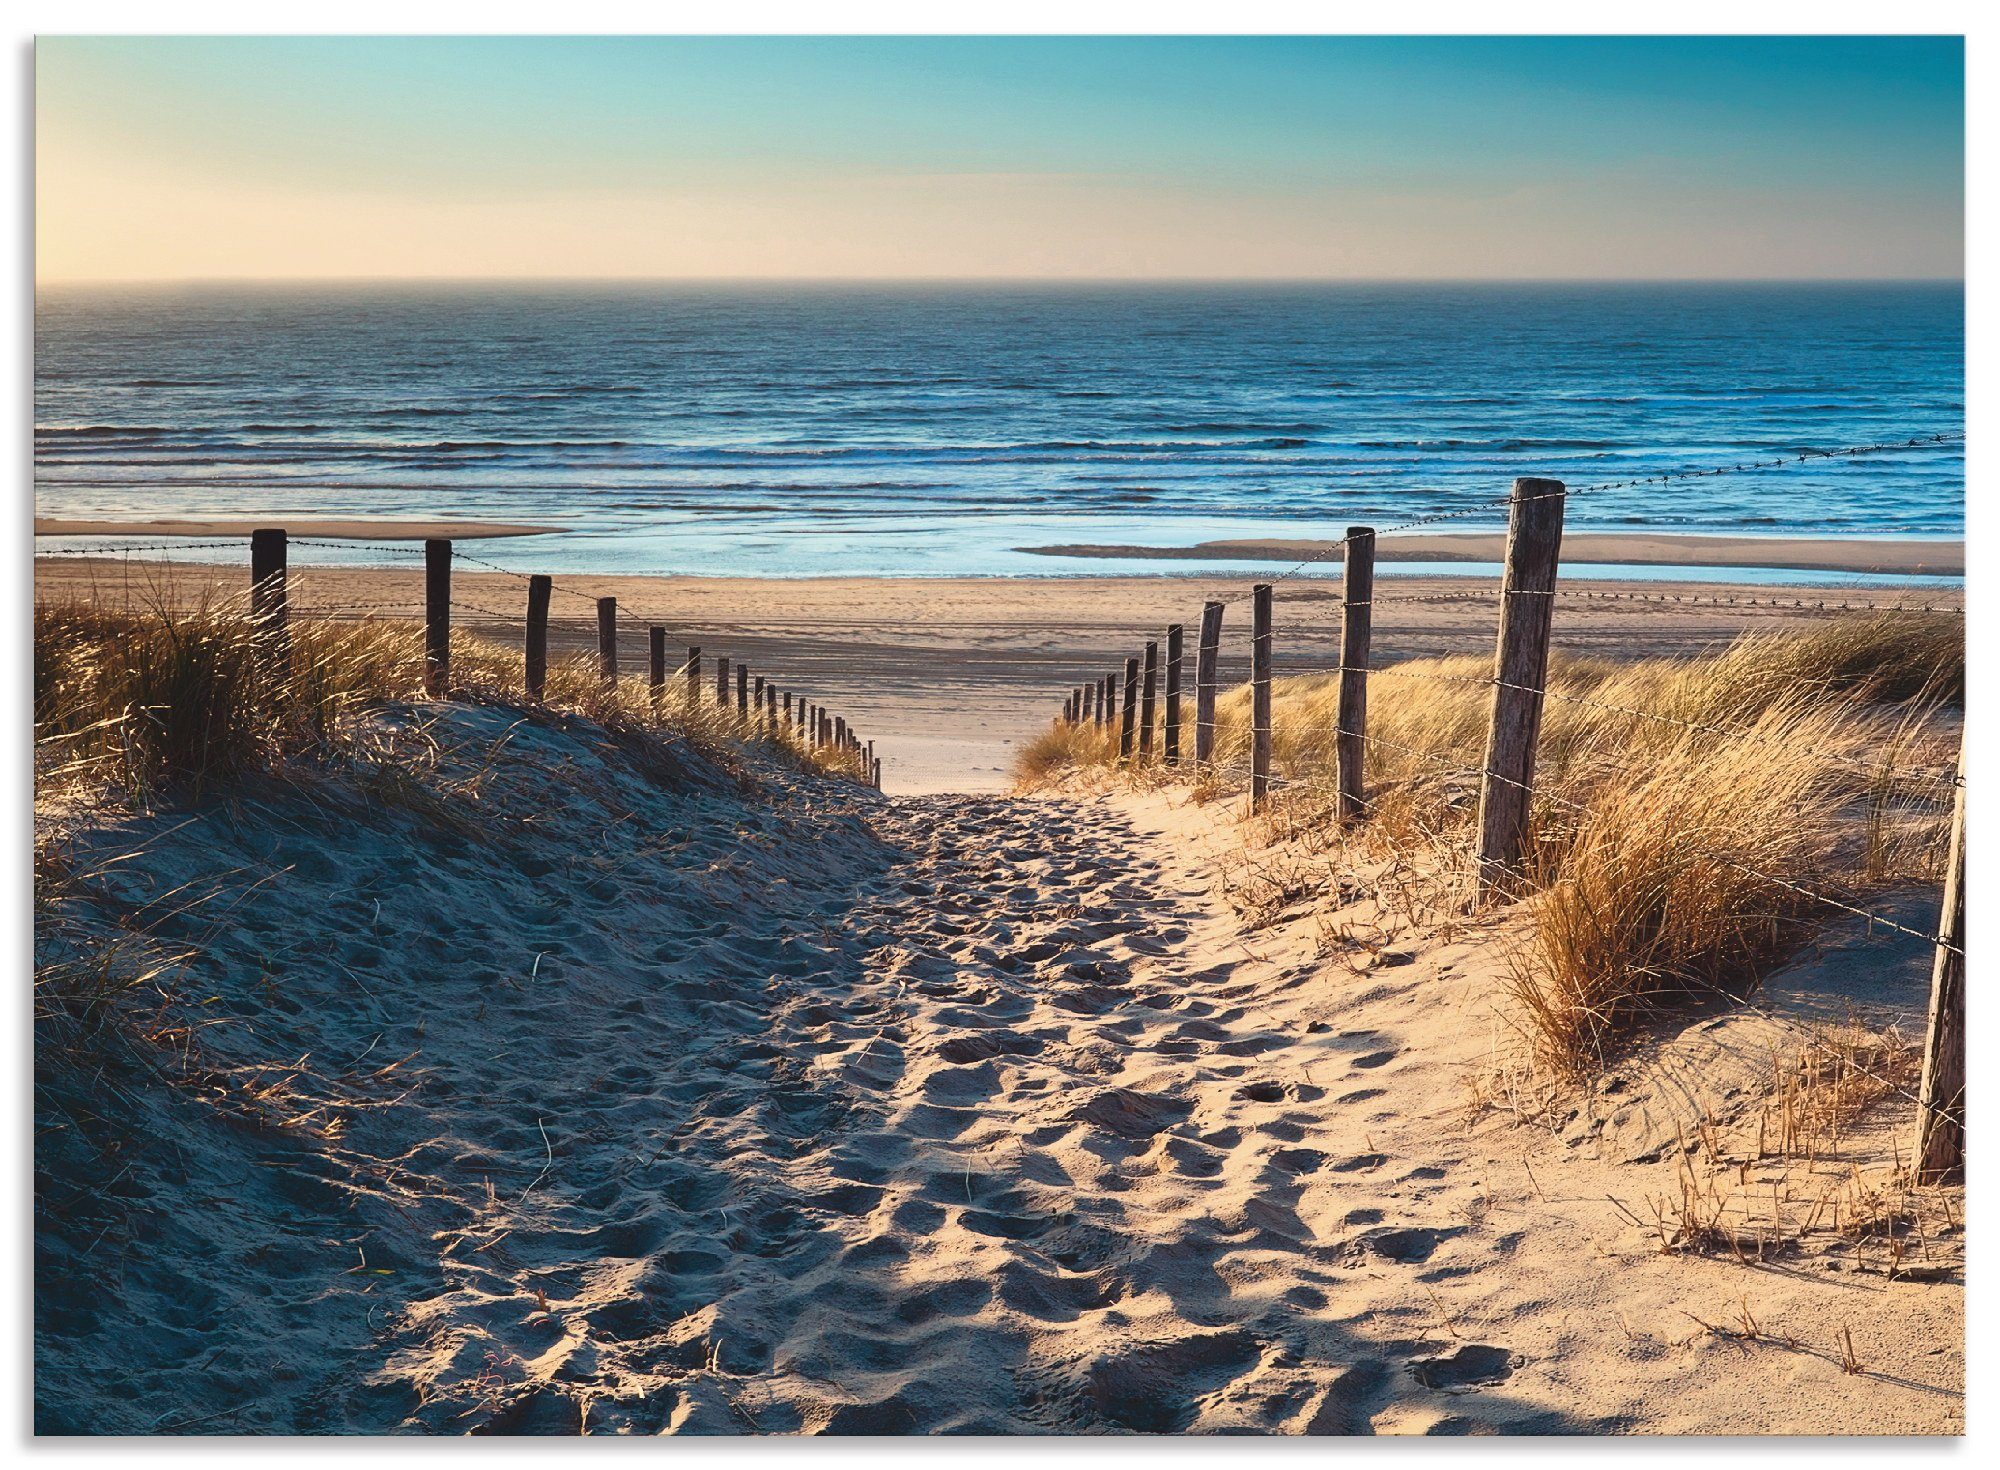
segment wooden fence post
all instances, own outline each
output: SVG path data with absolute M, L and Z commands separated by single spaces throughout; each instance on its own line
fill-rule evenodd
M 699 646 L 690 646 L 687 650 L 687 661 L 685 667 L 685 698 L 690 711 L 698 707 L 700 700 L 700 682 L 701 652 Z
M 882 782 L 882 760 L 878 757 L 873 759 L 872 765 L 873 787 L 880 791 Z
M 598 647 L 601 679 L 606 688 L 615 688 L 618 676 L 616 597 L 599 597 L 596 602 Z
M 1337 705 L 1336 750 L 1339 818 L 1343 821 L 1358 821 L 1365 812 L 1364 785 L 1368 676 L 1371 648 L 1375 531 L 1369 527 L 1348 527 L 1345 543 L 1343 579 L 1343 626 L 1340 680 Z
M 1159 651 L 1158 641 L 1147 641 L 1144 649 L 1143 682 L 1138 745 L 1140 762 L 1145 763 L 1152 753 Z
M 425 653 L 423 688 L 427 696 L 440 697 L 448 687 L 452 546 L 450 539 L 432 538 L 425 540 Z
M 716 660 L 717 677 L 716 688 L 716 702 L 719 708 L 726 712 L 729 702 L 729 657 L 717 655 Z
M 1479 809 L 1478 894 L 1481 902 L 1518 892 L 1525 855 L 1565 503 L 1565 487 L 1561 481 L 1523 476 L 1514 481 L 1495 659 L 1495 687 Z
M 1271 704 L 1272 588 L 1271 584 L 1257 584 L 1252 591 L 1252 743 L 1251 798 L 1253 810 L 1261 809 L 1267 799 L 1271 757 Z
M 527 608 L 524 635 L 524 679 L 529 699 L 538 702 L 543 699 L 546 685 L 549 611 L 552 593 L 552 577 L 536 573 L 529 578 Z
M 747 665 L 739 662 L 736 666 L 736 707 L 739 719 L 747 719 L 749 704 L 749 673 Z
M 1167 631 L 1167 650 L 1165 674 L 1164 761 L 1170 766 L 1179 764 L 1181 744 L 1181 678 L 1183 655 L 1183 624 L 1172 624 Z
M 656 720 L 662 717 L 665 703 L 667 678 L 666 659 L 666 627 L 659 625 L 652 625 L 649 630 L 649 681 L 652 711 Z
M 1962 1172 L 1965 1160 L 1965 1121 L 1964 1099 L 1966 1079 L 1964 865 L 1965 837 L 1965 765 L 1962 739 L 1947 871 L 1941 909 L 1920 1084 L 1918 1129 L 1915 1153 L 1917 1181 L 1921 1184 L 1941 1182 Z
M 1207 765 L 1213 758 L 1219 644 L 1224 604 L 1218 601 L 1208 601 L 1204 606 L 1199 636 L 1196 666 L 1196 705 L 1194 759 L 1198 765 Z
M 1121 761 L 1129 761 L 1132 754 L 1137 712 L 1139 662 L 1138 658 L 1128 658 L 1125 663 L 1119 755 Z
M 284 529 L 259 529 L 252 532 L 250 540 L 251 581 L 251 616 L 266 676 L 281 681 L 289 671 L 287 563 L 288 537 Z

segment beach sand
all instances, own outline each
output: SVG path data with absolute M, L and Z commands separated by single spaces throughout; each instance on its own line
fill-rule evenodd
M 1305 901 L 1251 928 L 1227 900 L 1244 855 L 1233 804 L 1193 806 L 1173 794 L 885 798 L 761 767 L 751 793 L 692 756 L 669 781 L 581 722 L 528 721 L 509 708 L 429 704 L 369 714 L 371 760 L 402 773 L 388 786 L 341 767 L 263 783 L 194 810 L 96 822 L 65 850 L 99 903 L 134 914 L 171 896 L 200 1009 L 184 1086 L 152 1078 L 48 1084 L 83 1124 L 44 1132 L 39 1161 L 65 1214 L 37 1294 L 38 1425 L 46 1432 L 957 1433 L 1952 1433 L 1963 1427 L 1961 1250 L 1940 1219 L 1894 1280 L 1890 1244 L 1813 1238 L 1667 1255 L 1645 1220 L 1681 1187 L 1682 1139 L 1705 1119 L 1744 1125 L 1779 1059 L 1826 1015 L 1910 1024 L 1924 1004 L 1925 944 L 1841 928 L 1760 993 L 1764 1006 L 1669 1028 L 1551 1126 L 1518 1116 L 1494 1070 L 1509 1037 L 1494 1008 L 1518 913 L 1415 927 L 1366 900 Z M 1732 1194 L 1807 1202 L 1891 1161 L 1903 1114 L 1895 1109 L 1823 1167 L 1761 1159 Z
M 1015 749 L 1048 724 L 1072 686 L 1112 673 L 1175 620 L 1188 628 L 1190 652 L 1205 599 L 1228 599 L 1220 664 L 1225 682 L 1248 676 L 1248 579 L 1180 576 L 939 579 L 762 579 L 559 576 L 550 639 L 559 652 L 595 649 L 595 597 L 615 596 L 620 604 L 622 666 L 637 676 L 646 666 L 646 624 L 668 625 L 671 665 L 697 644 L 709 660 L 719 653 L 841 712 L 878 748 L 889 793 L 1005 790 Z M 1963 605 L 1961 589 L 1815 589 L 1592 581 L 1571 583 L 1555 618 L 1557 647 L 1619 658 L 1695 652 L 1748 630 L 1796 628 L 1818 618 L 1818 604 Z M 1490 652 L 1497 617 L 1490 579 L 1383 577 L 1378 588 L 1373 645 L 1378 663 L 1449 652 Z M 187 597 L 210 585 L 237 595 L 248 578 L 245 569 L 64 556 L 36 562 L 38 597 L 96 596 L 131 604 L 159 595 Z M 1279 675 L 1337 666 L 1341 622 L 1338 579 L 1298 577 L 1278 584 L 1273 663 Z M 421 571 L 293 567 L 293 599 L 302 610 L 365 607 L 381 616 L 419 616 Z M 458 569 L 454 582 L 462 624 L 498 639 L 519 641 L 527 588 L 519 576 Z

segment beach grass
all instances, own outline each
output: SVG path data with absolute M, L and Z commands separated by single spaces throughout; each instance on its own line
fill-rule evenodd
M 1631 1032 L 1668 1006 L 1751 984 L 1820 920 L 1840 916 L 1815 894 L 1848 902 L 1881 885 L 1937 878 L 1953 789 L 1954 707 L 1963 697 L 1963 625 L 1957 616 L 1898 612 L 1832 619 L 1808 632 L 1747 635 L 1709 655 L 1620 662 L 1559 653 L 1552 659 L 1539 750 L 1526 912 L 1533 921 L 1509 968 L 1515 1012 L 1537 1062 L 1566 1078 L 1593 1075 Z M 1314 828 L 1338 841 L 1358 872 L 1421 857 L 1433 870 L 1436 907 L 1463 910 L 1473 889 L 1471 846 L 1491 696 L 1489 659 L 1465 656 L 1415 660 L 1378 669 L 1369 688 L 1366 820 L 1340 829 L 1332 796 L 1338 676 L 1318 673 L 1273 681 L 1273 806 L 1252 841 Z M 1078 772 L 1146 784 L 1183 781 L 1201 799 L 1241 792 L 1250 752 L 1250 690 L 1243 685 L 1217 698 L 1214 767 L 1200 772 L 1167 769 L 1156 730 L 1151 764 L 1120 766 L 1114 729 L 1057 725 L 1023 748 L 1014 771 L 1024 786 L 1046 785 Z
M 294 620 L 280 643 L 251 618 L 245 600 L 209 594 L 187 603 L 160 602 L 135 611 L 111 610 L 85 602 L 37 604 L 34 623 L 37 798 L 114 788 L 137 800 L 196 799 L 245 771 L 296 756 L 331 756 L 341 749 L 349 716 L 372 703 L 422 698 L 423 630 L 416 622 L 383 620 Z M 656 709 L 644 679 L 602 680 L 594 656 L 550 660 L 542 706 L 585 716 L 620 732 L 677 740 L 737 770 L 750 749 L 821 774 L 866 779 L 858 754 L 809 746 L 781 722 L 775 731 L 704 698 L 691 702 L 677 683 Z M 465 631 L 453 632 L 449 697 L 527 704 L 520 651 Z

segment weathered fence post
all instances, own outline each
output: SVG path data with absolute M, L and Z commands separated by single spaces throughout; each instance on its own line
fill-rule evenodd
M 666 656 L 666 627 L 659 625 L 652 625 L 649 630 L 649 683 L 652 710 L 655 720 L 661 718 L 664 712 L 667 679 Z
M 749 704 L 749 673 L 747 665 L 739 662 L 736 666 L 736 707 L 739 719 L 747 719 Z
M 1219 644 L 1224 604 L 1218 601 L 1208 601 L 1204 606 L 1198 644 L 1196 668 L 1196 705 L 1194 759 L 1198 765 L 1207 765 L 1213 758 Z
M 618 678 L 616 597 L 600 597 L 596 601 L 598 647 L 601 679 L 606 688 L 615 688 Z
M 872 783 L 875 789 L 880 790 L 882 782 L 882 760 L 878 757 L 872 759 Z
M 1965 1122 L 1964 1099 L 1966 1079 L 1964 869 L 1965 833 L 1965 766 L 1962 741 L 1948 861 L 1936 946 L 1919 1095 L 1918 1133 L 1915 1151 L 1917 1182 L 1924 1184 L 1940 1182 L 1963 1171 L 1965 1159 Z
M 524 679 L 529 699 L 536 701 L 543 700 L 546 685 L 549 611 L 552 593 L 552 577 L 536 573 L 529 578 L 527 609 L 524 636 Z
M 1147 641 L 1144 649 L 1143 682 L 1138 745 L 1140 761 L 1144 763 L 1151 755 L 1153 744 L 1153 731 L 1156 703 L 1159 649 L 1157 641 Z
M 1518 891 L 1525 855 L 1565 503 L 1565 486 L 1558 480 L 1523 477 L 1514 482 L 1503 580 L 1494 678 L 1495 686 L 1479 810 L 1478 893 L 1481 902 Z
M 690 711 L 698 708 L 700 700 L 700 682 L 701 652 L 699 646 L 690 646 L 687 650 L 687 661 L 685 667 L 685 698 Z
M 1183 654 L 1183 624 L 1173 624 L 1168 627 L 1165 686 L 1164 760 L 1167 765 L 1177 765 L 1180 759 L 1181 701 L 1181 677 Z
M 1336 756 L 1340 820 L 1355 821 L 1364 815 L 1364 782 L 1368 675 L 1371 647 L 1375 531 L 1369 527 L 1348 527 L 1345 542 L 1343 580 L 1343 622 L 1341 668 L 1337 707 Z
M 721 710 L 726 712 L 729 704 L 729 670 L 730 662 L 727 656 L 717 655 L 716 660 L 717 677 L 716 686 L 716 703 Z
M 250 540 L 252 619 L 267 678 L 283 679 L 289 667 L 287 564 L 288 536 L 284 529 L 259 529 L 252 532 Z
M 1137 712 L 1139 662 L 1138 658 L 1128 658 L 1125 664 L 1119 753 L 1121 761 L 1128 761 L 1132 754 Z
M 1271 757 L 1271 700 L 1272 588 L 1270 584 L 1258 584 L 1252 590 L 1252 688 L 1251 797 L 1253 810 L 1261 809 L 1267 798 Z
M 452 547 L 450 539 L 432 538 L 425 540 L 425 654 L 423 687 L 425 694 L 436 698 L 444 693 L 449 681 L 449 653 Z

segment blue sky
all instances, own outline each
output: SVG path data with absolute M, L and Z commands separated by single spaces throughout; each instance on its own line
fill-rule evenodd
M 45 38 L 37 46 L 38 277 L 549 276 L 1955 276 L 1962 270 L 1963 48 L 1956 38 Z

